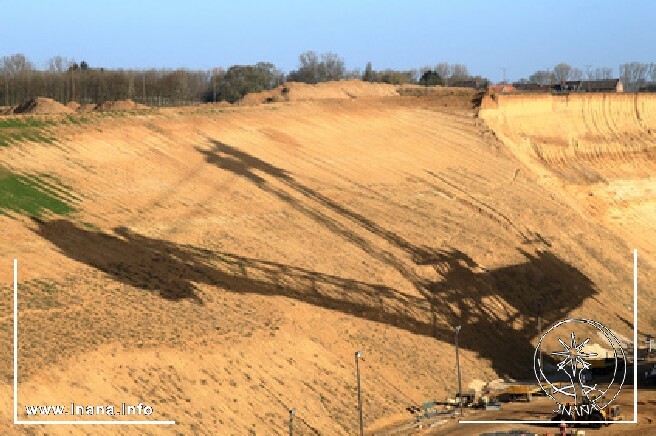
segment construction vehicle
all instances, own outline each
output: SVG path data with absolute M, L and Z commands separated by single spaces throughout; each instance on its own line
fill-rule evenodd
M 502 401 L 525 401 L 529 402 L 533 399 L 531 397 L 542 390 L 538 387 L 533 385 L 527 384 L 513 384 L 506 387 L 503 392 L 499 394 L 499 399 Z
M 592 398 L 584 397 L 582 402 L 576 407 L 569 403 L 565 405 L 553 414 L 551 421 L 596 421 L 600 424 L 589 424 L 590 426 L 599 428 L 606 423 L 605 425 L 612 421 L 619 421 L 624 419 L 619 405 L 612 405 L 599 409 L 595 404 L 603 402 L 603 397 L 597 396 L 592 396 Z
M 587 361 L 590 367 L 589 369 L 591 373 L 596 374 L 607 374 L 613 371 L 615 367 L 615 358 L 602 358 L 590 359 Z
M 482 395 L 478 400 L 477 404 L 474 407 L 478 409 L 493 410 L 501 410 L 501 404 L 497 397 L 492 396 L 488 395 Z

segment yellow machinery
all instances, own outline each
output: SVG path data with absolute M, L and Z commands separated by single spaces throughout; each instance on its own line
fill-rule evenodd
M 534 385 L 526 384 L 514 384 L 505 388 L 502 394 L 500 394 L 500 398 L 510 401 L 515 401 L 522 400 L 530 402 L 533 396 L 541 391 L 540 387 Z
M 583 421 L 598 421 L 597 427 L 601 427 L 606 422 L 623 420 L 620 405 L 611 405 L 600 410 L 592 407 L 591 401 L 586 397 L 584 397 L 582 403 L 577 407 L 568 404 L 564 407 L 571 412 L 571 415 L 564 414 L 556 411 L 552 417 L 552 421 L 566 421 L 570 420 Z M 594 396 L 592 399 L 595 404 L 599 399 L 600 403 L 603 398 Z M 589 425 L 594 426 L 594 424 Z

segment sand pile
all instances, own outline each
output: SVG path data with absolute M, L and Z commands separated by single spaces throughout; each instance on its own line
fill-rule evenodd
M 239 103 L 247 105 L 283 101 L 302 101 L 328 99 L 351 99 L 365 97 L 399 96 L 398 86 L 388 84 L 364 82 L 360 80 L 355 79 L 353 80 L 348 80 L 325 82 L 313 85 L 299 82 L 287 82 L 272 90 L 249 94 L 244 97 Z
M 233 105 L 227 101 L 221 101 L 217 102 L 214 102 L 204 103 L 199 106 L 203 107 L 229 107 Z
M 69 101 L 65 106 L 75 111 L 79 110 L 81 106 L 80 104 L 74 101 Z
M 49 114 L 70 113 L 75 112 L 70 108 L 65 106 L 49 98 L 38 97 L 28 101 L 18 106 L 13 112 L 17 114 L 27 113 L 32 114 Z
M 135 102 L 130 99 L 125 100 L 111 101 L 106 101 L 98 105 L 96 109 L 102 111 L 110 111 L 133 110 L 140 110 L 149 109 L 149 107 Z
M 97 109 L 98 105 L 94 103 L 85 103 L 87 104 L 82 104 L 78 109 L 79 112 L 88 112 L 93 111 Z
M 473 88 L 457 87 L 447 87 L 439 85 L 431 86 L 427 86 L 412 84 L 405 84 L 398 87 L 398 93 L 403 96 L 450 96 L 475 95 L 477 91 Z

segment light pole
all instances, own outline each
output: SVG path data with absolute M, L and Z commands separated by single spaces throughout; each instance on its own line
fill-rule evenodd
M 539 341 L 542 337 L 542 306 L 541 302 L 538 302 L 538 325 Z M 539 364 L 541 369 L 543 370 L 543 360 L 542 347 L 540 347 L 539 356 Z
M 294 408 L 289 411 L 290 416 L 289 419 L 289 435 L 292 436 L 293 436 L 293 418 L 296 412 L 296 408 Z
M 459 363 L 459 354 L 458 339 L 458 335 L 461 329 L 461 326 L 457 326 L 454 328 L 455 332 L 455 340 L 456 358 L 456 362 L 458 382 L 458 393 L 460 409 L 461 417 L 464 416 L 463 411 L 462 391 L 461 388 L 461 375 Z
M 359 360 L 362 355 L 362 351 L 356 351 L 355 354 L 355 358 L 357 378 L 357 388 L 358 398 L 359 420 L 359 424 L 360 436 L 363 436 L 363 424 L 362 405 L 361 392 L 360 379 Z

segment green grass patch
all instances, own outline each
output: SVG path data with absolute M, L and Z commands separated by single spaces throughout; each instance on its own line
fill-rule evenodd
M 101 233 L 102 231 L 99 227 L 92 223 L 83 221 L 83 222 L 80 223 L 85 227 L 98 233 Z
M 18 143 L 26 141 L 51 144 L 56 141 L 55 137 L 51 136 L 47 129 L 57 124 L 59 122 L 53 119 L 30 117 L 10 117 L 0 119 L 0 146 L 9 146 L 14 143 Z
M 75 125 L 80 125 L 80 120 L 75 117 L 71 115 L 66 115 L 66 120 L 72 124 Z
M 31 117 L 16 117 L 0 118 L 0 129 L 8 128 L 15 129 L 40 128 L 44 128 L 56 125 L 56 121 L 52 119 Z
M 14 213 L 30 216 L 40 216 L 51 213 L 59 215 L 67 215 L 74 211 L 73 201 L 76 197 L 69 193 L 67 189 L 53 183 L 55 179 L 46 175 L 28 176 L 18 175 L 4 169 L 0 168 L 0 213 L 7 215 Z M 43 182 L 43 178 L 49 178 L 49 185 Z
M 78 126 L 91 123 L 91 118 L 85 115 L 67 114 L 65 116 L 47 117 L 32 117 L 28 116 L 16 117 L 0 118 L 0 146 L 9 146 L 15 143 L 26 142 L 30 142 L 52 144 L 58 139 L 48 130 L 52 127 L 60 125 L 67 126 Z

